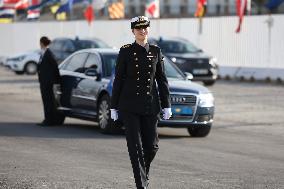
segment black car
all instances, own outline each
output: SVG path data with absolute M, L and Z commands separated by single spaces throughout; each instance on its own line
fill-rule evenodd
M 163 54 L 170 58 L 183 72 L 190 72 L 193 76 L 193 80 L 198 81 L 202 81 L 205 85 L 209 86 L 214 84 L 217 78 L 218 74 L 218 67 L 216 58 L 213 57 L 206 54 L 200 49 L 193 45 L 192 43 L 185 39 L 179 38 L 162 38 L 156 39 L 151 37 L 149 40 L 150 43 L 158 45 L 162 50 Z
M 108 133 L 114 131 L 114 126 L 110 117 L 110 99 L 112 91 L 112 85 L 114 76 L 113 72 L 118 54 L 118 50 L 110 49 L 87 49 L 76 52 L 66 59 L 63 63 L 59 65 L 60 73 L 62 80 L 61 87 L 57 86 L 54 90 L 58 105 L 58 109 L 66 116 L 88 120 L 97 121 L 101 129 L 104 133 Z M 202 137 L 206 136 L 210 131 L 213 122 L 214 108 L 214 100 L 213 96 L 208 89 L 198 84 L 191 82 L 167 57 L 165 60 L 165 68 L 169 83 L 173 116 L 168 120 L 159 120 L 159 127 L 187 128 L 191 136 Z
M 84 39 L 79 39 L 77 36 L 75 39 L 69 38 L 56 38 L 53 40 L 52 41 L 49 48 L 53 53 L 58 63 L 60 63 L 66 58 L 73 53 L 77 51 L 82 49 L 95 48 L 111 48 L 111 47 L 101 40 L 96 38 Z

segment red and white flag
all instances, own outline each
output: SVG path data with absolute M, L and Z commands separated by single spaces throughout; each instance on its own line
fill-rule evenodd
M 239 33 L 241 30 L 241 28 L 243 20 L 246 10 L 250 11 L 250 5 L 251 1 L 249 0 L 236 0 L 236 11 L 239 18 L 239 21 L 238 26 L 236 30 L 236 33 Z
M 30 20 L 34 19 L 38 19 L 40 16 L 40 10 L 38 9 L 34 9 L 36 10 L 28 10 L 27 13 L 27 19 L 32 19 Z
M 30 4 L 29 0 L 22 0 L 18 1 L 15 5 L 15 9 L 19 10 L 22 9 L 27 9 L 28 8 Z
M 147 16 L 149 18 L 159 18 L 160 16 L 159 1 L 160 0 L 150 0 L 150 2 L 149 0 L 147 4 L 146 2 L 145 12 L 145 16 Z
M 94 11 L 92 5 L 88 5 L 85 11 L 84 12 L 84 16 L 87 21 L 90 26 L 91 24 L 94 19 Z
M 27 10 L 27 19 L 30 20 L 38 19 L 40 16 L 40 8 L 36 8 L 36 9 Z M 30 0 L 30 6 L 38 5 L 39 4 L 39 0 Z
M 207 0 L 197 0 L 197 6 L 195 14 L 195 17 L 199 17 L 200 18 L 204 16 L 206 12 Z

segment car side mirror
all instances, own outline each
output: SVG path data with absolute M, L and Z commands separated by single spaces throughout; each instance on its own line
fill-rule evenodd
M 85 75 L 88 76 L 92 77 L 96 77 L 96 81 L 100 81 L 101 79 L 101 73 L 98 73 L 97 68 L 97 66 L 93 66 L 96 68 L 89 68 L 85 71 Z
M 93 77 L 98 75 L 97 69 L 95 68 L 90 68 L 85 71 L 85 75 Z
M 187 80 L 192 80 L 193 79 L 193 75 L 192 74 L 188 72 L 184 72 L 185 75 Z

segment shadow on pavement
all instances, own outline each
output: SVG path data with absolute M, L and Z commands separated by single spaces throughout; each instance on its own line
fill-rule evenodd
M 19 122 L 0 122 L 0 137 L 2 136 L 13 137 L 26 137 L 53 138 L 92 138 L 109 139 L 120 138 L 124 137 L 121 133 L 116 134 L 108 135 L 100 133 L 100 131 L 99 127 L 90 124 L 67 124 L 56 126 L 47 126 L 49 127 L 39 126 L 35 124 L 37 123 Z
M 15 137 L 29 137 L 34 138 L 32 137 L 47 138 L 91 138 L 110 139 L 125 138 L 123 129 L 115 134 L 102 134 L 99 127 L 91 124 L 72 124 L 68 123 L 63 125 L 45 127 L 36 125 L 36 123 L 28 122 L 0 122 L 0 136 Z M 185 130 L 185 135 L 171 133 L 159 132 L 159 138 L 162 139 L 190 138 L 191 138 Z

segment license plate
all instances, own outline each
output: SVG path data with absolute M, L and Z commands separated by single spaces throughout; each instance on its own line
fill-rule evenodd
M 208 70 L 206 69 L 194 69 L 193 72 L 193 74 L 200 75 L 204 75 L 208 74 Z
M 183 106 L 172 106 L 172 113 L 175 115 L 192 115 L 193 113 L 192 109 L 191 107 Z

